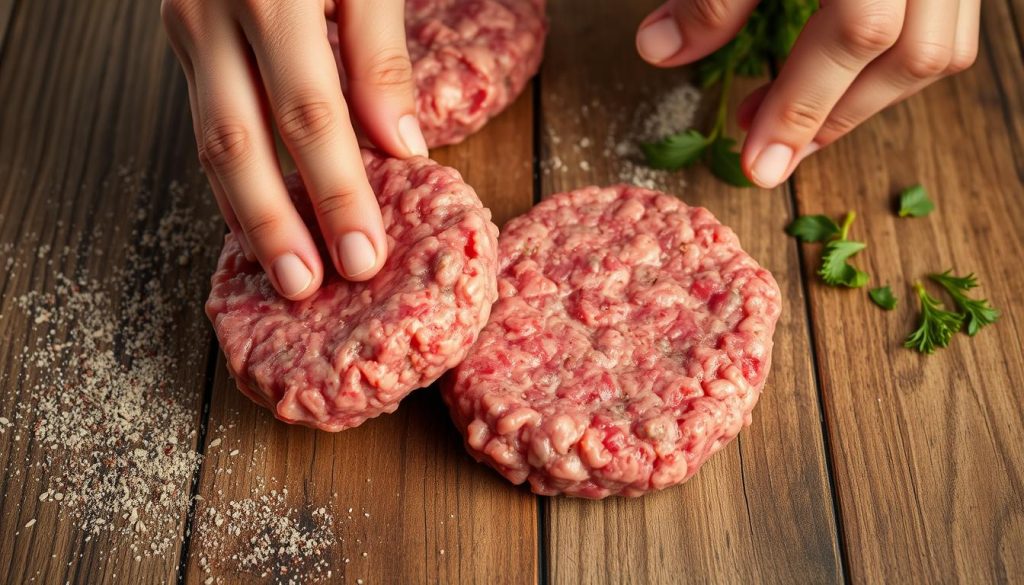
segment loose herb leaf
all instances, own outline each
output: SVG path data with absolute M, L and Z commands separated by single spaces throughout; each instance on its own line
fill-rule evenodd
M 888 285 L 880 287 L 874 288 L 868 291 L 868 294 L 871 300 L 879 307 L 887 311 L 891 311 L 896 307 L 898 300 L 892 292 L 890 287 Z
M 899 217 L 905 217 L 909 216 L 916 217 L 926 216 L 934 210 L 935 206 L 928 196 L 925 189 L 922 185 L 918 184 L 903 190 L 900 196 L 900 204 Z
M 743 173 L 740 163 L 739 153 L 733 150 L 734 140 L 726 137 L 720 137 L 710 145 L 708 164 L 711 171 L 716 177 L 729 184 L 738 187 L 749 187 L 753 185 Z
M 966 292 L 978 286 L 975 275 L 971 273 L 962 277 L 954 276 L 951 269 L 941 274 L 932 274 L 928 277 L 945 288 L 964 315 L 964 322 L 968 335 L 973 336 L 977 334 L 982 327 L 995 323 L 1000 316 L 1000 312 L 989 304 L 987 299 L 973 299 L 966 296 Z
M 906 338 L 904 346 L 925 354 L 931 354 L 939 347 L 947 347 L 953 335 L 962 327 L 964 316 L 958 313 L 945 310 L 936 298 L 930 296 L 921 283 L 917 282 L 914 286 L 921 304 L 921 318 L 919 327 Z
M 649 143 L 641 145 L 649 165 L 655 168 L 672 170 L 676 170 L 691 165 L 701 157 L 708 147 L 710 140 L 697 131 L 692 129 L 686 132 L 669 136 L 656 143 Z
M 836 239 L 828 242 L 825 247 L 822 259 L 822 265 L 818 273 L 827 284 L 834 286 L 842 285 L 852 288 L 858 288 L 863 286 L 868 282 L 869 276 L 864 272 L 848 264 L 848 259 L 865 248 L 865 243 L 847 240 Z
M 827 216 L 823 215 L 808 215 L 798 217 L 785 228 L 786 233 L 806 243 L 826 241 L 836 236 L 840 233 L 840 227 L 836 222 Z

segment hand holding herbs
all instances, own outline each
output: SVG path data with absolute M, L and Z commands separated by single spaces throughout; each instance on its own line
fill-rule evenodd
M 717 177 L 733 185 L 748 186 L 747 177 L 761 187 L 770 188 L 784 182 L 804 157 L 842 137 L 875 113 L 925 88 L 930 83 L 970 66 L 977 54 L 980 6 L 951 11 L 937 0 L 918 0 L 910 11 L 908 3 L 855 1 L 826 3 L 818 10 L 818 0 L 778 0 L 771 2 L 732 2 L 725 0 L 669 0 L 642 21 L 636 37 L 637 50 L 646 61 L 663 68 L 698 62 L 697 78 L 705 88 L 721 88 L 714 120 L 706 131 L 680 128 L 679 133 L 643 147 L 651 166 L 676 170 L 702 160 Z M 763 75 L 769 63 L 781 67 L 773 82 L 752 93 L 740 108 L 741 125 L 750 130 L 740 154 L 733 150 L 734 140 L 724 135 L 729 93 L 735 75 Z M 949 55 L 948 59 L 935 61 L 934 54 Z

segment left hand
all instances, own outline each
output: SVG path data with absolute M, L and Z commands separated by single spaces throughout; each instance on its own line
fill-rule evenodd
M 975 62 L 978 45 L 981 0 L 826 0 L 805 26 L 777 78 L 751 93 L 739 108 L 740 125 L 749 131 L 740 156 L 745 174 L 760 187 L 771 188 L 785 181 L 804 158 L 841 137 L 877 112 L 916 93 L 942 77 L 965 69 Z M 667 68 L 693 62 L 725 45 L 742 27 L 758 0 L 669 0 L 640 23 L 636 44 L 641 57 L 655 65 Z

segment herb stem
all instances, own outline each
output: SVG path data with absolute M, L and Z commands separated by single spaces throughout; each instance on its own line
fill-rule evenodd
M 846 215 L 842 224 L 839 239 L 842 240 L 846 240 L 848 235 L 849 230 L 856 217 L 856 212 L 851 209 Z
M 735 73 L 735 56 L 731 52 L 727 60 L 721 83 L 721 88 L 714 126 L 708 136 L 707 141 L 708 144 L 713 143 L 724 131 L 727 119 L 727 109 L 731 86 Z

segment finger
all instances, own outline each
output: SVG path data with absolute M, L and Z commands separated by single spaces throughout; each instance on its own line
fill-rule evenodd
M 821 145 L 830 144 L 885 108 L 922 89 L 948 72 L 954 57 L 960 0 L 931 0 L 927 2 L 912 0 L 908 3 L 904 28 L 896 44 L 866 68 L 831 112 L 814 140 Z
M 375 2 L 347 1 L 340 7 L 339 26 L 340 53 L 349 84 L 348 96 L 357 117 L 372 143 L 395 156 L 404 157 L 415 155 L 428 156 L 427 147 L 416 114 L 412 68 L 406 43 L 404 17 L 404 0 L 380 0 Z
M 211 30 L 195 54 L 195 97 L 200 115 L 200 155 L 217 180 L 219 188 L 233 211 L 255 255 L 280 294 L 292 300 L 306 298 L 318 289 L 322 279 L 323 268 L 313 239 L 288 197 L 277 160 L 269 127 L 253 76 L 254 72 L 240 34 L 229 20 L 210 19 Z
M 312 200 L 319 224 L 338 273 L 351 280 L 366 280 L 375 275 L 386 260 L 387 241 L 379 206 L 367 178 L 361 155 L 341 90 L 337 70 L 326 35 L 326 21 L 322 10 L 310 3 L 269 3 L 260 4 L 262 11 L 241 15 L 241 22 L 252 45 L 282 139 L 294 159 Z
M 256 260 L 250 244 L 238 220 L 214 171 L 209 164 L 208 156 L 200 155 L 199 160 L 209 183 L 219 210 L 229 229 L 239 243 L 240 247 L 247 260 L 252 261 Z M 194 75 L 190 65 L 186 70 L 187 87 L 194 133 L 198 144 L 202 137 L 202 127 L 195 89 Z
M 743 99 L 739 107 L 737 113 L 737 120 L 742 130 L 749 131 L 752 122 L 771 87 L 771 83 L 766 83 L 756 89 Z
M 636 37 L 637 51 L 643 59 L 656 66 L 670 67 L 692 62 L 713 52 L 727 43 L 738 33 L 759 0 L 669 0 L 645 18 L 640 25 Z
M 905 10 L 902 0 L 836 0 L 825 5 L 810 18 L 776 80 L 761 104 L 745 142 L 741 158 L 744 169 L 753 182 L 765 188 L 774 187 L 786 179 L 800 156 L 816 149 L 811 143 L 827 116 L 867 64 L 894 44 L 902 27 Z

